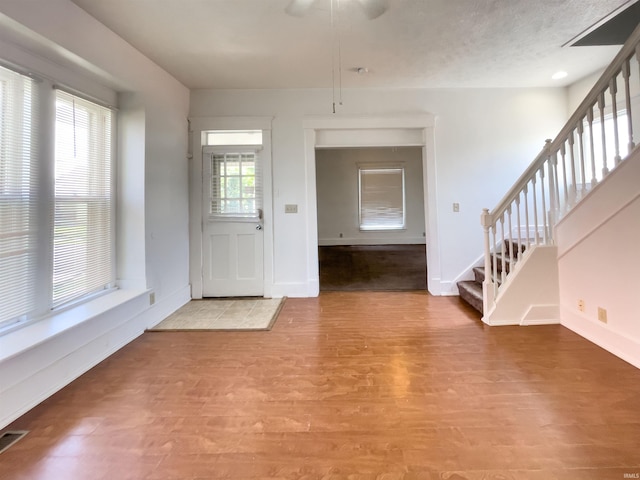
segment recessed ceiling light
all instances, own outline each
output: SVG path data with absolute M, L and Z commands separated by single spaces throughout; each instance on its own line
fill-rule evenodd
M 568 76 L 568 73 L 564 71 L 559 71 L 555 73 L 554 73 L 551 78 L 554 80 L 559 80 L 564 78 Z

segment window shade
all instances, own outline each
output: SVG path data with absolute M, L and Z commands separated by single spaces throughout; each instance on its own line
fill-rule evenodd
M 0 67 L 0 300 L 0 326 L 18 320 L 27 315 L 35 309 L 35 293 L 37 249 L 37 147 L 36 143 L 38 138 L 35 126 L 38 119 L 36 86 L 34 81 L 23 75 Z
M 57 89 L 56 96 L 55 160 L 55 196 L 53 252 L 53 281 L 52 306 L 55 307 L 110 286 L 114 282 L 113 223 L 111 134 L 113 118 L 111 110 Z
M 360 230 L 380 230 L 401 229 L 405 227 L 404 204 L 404 168 L 360 168 L 359 172 L 360 192 Z

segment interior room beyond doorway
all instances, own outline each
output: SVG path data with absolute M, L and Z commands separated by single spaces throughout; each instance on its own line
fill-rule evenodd
M 425 290 L 427 285 L 425 221 L 425 199 L 423 182 L 422 147 L 363 147 L 359 148 L 328 148 L 316 150 L 316 170 L 320 290 Z

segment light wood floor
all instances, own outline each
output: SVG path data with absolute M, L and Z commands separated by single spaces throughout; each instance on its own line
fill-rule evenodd
M 303 479 L 307 480 L 532 479 L 618 480 L 640 472 L 640 371 L 560 326 L 485 328 L 473 311 L 461 305 L 456 297 L 431 297 L 423 293 L 332 293 L 313 299 L 288 299 L 272 332 L 147 333 L 10 426 L 32 432 L 0 456 L 0 479 L 94 480 L 147 479 Z

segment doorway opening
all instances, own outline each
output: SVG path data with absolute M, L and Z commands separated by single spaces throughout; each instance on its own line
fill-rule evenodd
M 422 147 L 416 146 L 389 147 L 322 148 L 315 151 L 317 212 L 319 291 L 343 290 L 425 290 L 427 286 L 427 261 Z
M 426 255 L 428 264 L 427 285 L 428 292 L 433 295 L 441 295 L 443 290 L 438 229 L 438 216 L 435 147 L 435 115 L 428 113 L 391 116 L 327 116 L 309 117 L 304 120 L 306 177 L 305 185 L 308 210 L 307 236 L 309 249 L 307 250 L 308 296 L 317 296 L 320 290 L 318 248 L 317 196 L 316 191 L 316 153 L 321 150 L 335 148 L 387 147 L 419 147 L 422 152 L 422 175 L 424 194 L 423 202 L 424 206 L 425 222 Z

